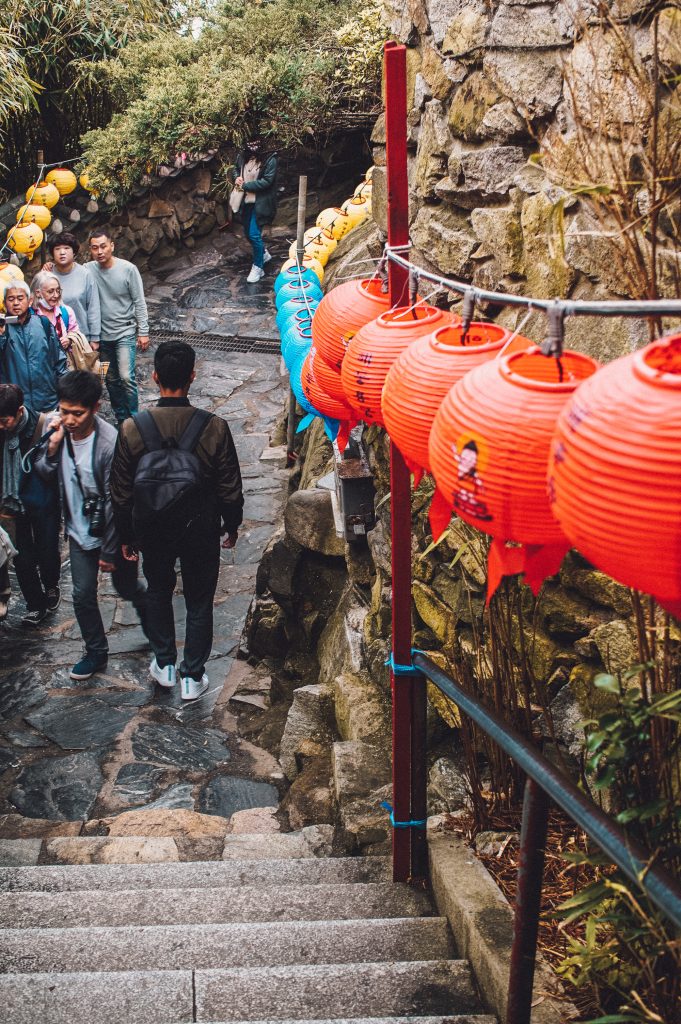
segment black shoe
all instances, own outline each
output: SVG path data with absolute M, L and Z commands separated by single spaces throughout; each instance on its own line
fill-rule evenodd
M 108 659 L 108 656 L 97 656 L 86 653 L 83 657 L 73 668 L 70 673 L 70 678 L 76 680 L 86 680 L 96 673 L 106 668 Z
M 4 595 L 0 597 L 0 621 L 4 621 L 7 617 L 8 613 L 10 599 L 10 595 Z
M 59 586 L 47 589 L 46 594 L 46 606 L 48 612 L 54 612 L 59 608 L 61 600 L 61 592 Z
M 42 609 L 40 610 L 27 612 L 22 618 L 22 625 L 29 627 L 37 627 L 44 621 L 47 615 L 47 609 Z

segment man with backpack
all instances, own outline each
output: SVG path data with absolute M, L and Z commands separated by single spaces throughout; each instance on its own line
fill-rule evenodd
M 133 603 L 145 628 L 145 588 L 138 580 L 137 566 L 123 558 L 115 528 L 109 488 L 109 477 L 117 435 L 115 428 L 97 415 L 102 395 L 102 385 L 99 376 L 84 370 L 76 370 L 66 374 L 58 380 L 58 414 L 48 420 L 48 429 L 52 430 L 46 449 L 34 466 L 44 480 L 58 480 L 62 501 L 65 529 L 68 538 L 73 590 L 74 611 L 85 645 L 84 655 L 71 670 L 70 677 L 75 680 L 85 680 L 106 668 L 108 657 L 108 644 L 97 598 L 98 573 L 111 573 L 114 586 L 119 595 Z
M 47 317 L 33 311 L 30 307 L 30 289 L 24 281 L 4 282 L 0 294 L 8 316 L 17 317 L 19 321 L 7 323 L 0 322 L 0 378 L 2 383 L 15 383 L 22 389 L 26 406 L 36 413 L 51 411 L 55 409 L 57 402 L 57 381 L 67 370 L 67 359 L 54 328 Z
M 222 419 L 190 405 L 188 393 L 195 376 L 195 351 L 185 342 L 164 342 L 155 352 L 153 377 L 161 396 L 156 406 L 125 421 L 120 430 L 111 472 L 110 487 L 115 519 L 125 559 L 136 560 L 140 550 L 143 557 L 143 571 L 147 581 L 147 629 L 154 656 L 149 671 L 158 684 L 172 690 L 177 679 L 177 654 L 172 598 L 176 580 L 176 560 L 180 561 L 186 610 L 186 635 L 180 671 L 182 700 L 197 700 L 210 686 L 205 670 L 213 640 L 213 603 L 220 567 L 220 533 L 228 534 L 223 547 L 232 548 L 236 543 L 243 512 L 243 496 L 239 463 L 228 424 Z

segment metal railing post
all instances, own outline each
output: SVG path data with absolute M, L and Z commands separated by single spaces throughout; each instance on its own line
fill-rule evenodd
M 426 689 L 412 673 L 396 672 L 393 667 L 391 674 L 393 718 L 393 818 L 397 825 L 393 830 L 393 877 L 395 881 L 405 881 L 423 872 L 424 858 L 422 854 L 414 855 L 425 843 L 424 830 L 409 824 L 416 819 L 415 808 L 419 805 L 425 818 L 425 747 L 421 740 L 425 707 L 420 711 Z M 386 92 L 387 242 L 394 247 L 406 246 L 409 241 L 408 208 L 407 139 L 406 47 L 390 42 L 383 48 Z M 411 489 L 410 474 L 398 449 L 391 442 L 390 451 L 392 577 L 392 648 L 394 665 L 406 667 L 411 666 Z M 406 302 L 408 295 L 408 273 L 394 262 L 389 268 L 390 307 L 396 307 Z
M 506 1024 L 530 1024 L 540 909 L 550 800 L 544 790 L 529 777 L 525 783 L 517 877 L 517 886 L 508 993 Z
M 296 249 L 296 258 L 298 267 L 301 271 L 304 266 L 304 237 L 306 213 L 307 189 L 307 176 L 302 174 L 299 178 L 299 186 L 297 216 Z M 287 463 L 289 467 L 296 464 L 296 454 L 294 449 L 296 428 L 296 397 L 291 387 L 289 387 L 288 415 L 287 426 Z

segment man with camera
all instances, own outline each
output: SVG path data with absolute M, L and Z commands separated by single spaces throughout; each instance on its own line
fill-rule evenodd
M 109 488 L 109 477 L 117 436 L 116 430 L 97 415 L 102 395 L 102 386 L 98 375 L 80 370 L 68 373 L 57 381 L 58 413 L 47 425 L 54 429 L 45 452 L 36 463 L 36 469 L 43 479 L 58 477 L 61 492 L 66 534 L 68 538 L 73 586 L 74 610 L 85 645 L 84 655 L 70 673 L 72 679 L 84 681 L 107 666 L 108 644 L 97 600 L 98 571 L 112 573 L 112 580 L 119 595 L 133 603 L 144 625 L 146 590 L 138 581 L 136 564 L 123 559 L 114 523 Z
M 57 398 L 56 385 L 60 376 L 67 372 L 67 360 L 54 328 L 46 317 L 34 312 L 30 307 L 30 290 L 26 282 L 13 280 L 0 285 L 0 294 L 8 314 L 0 318 L 0 380 L 4 383 L 14 383 L 21 387 L 27 407 L 37 414 L 54 410 Z

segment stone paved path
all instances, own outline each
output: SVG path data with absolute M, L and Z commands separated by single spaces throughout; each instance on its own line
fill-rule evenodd
M 19 624 L 24 606 L 15 583 L 9 618 L 0 627 L 0 839 L 43 833 L 50 827 L 25 818 L 53 821 L 56 829 L 73 834 L 79 826 L 57 826 L 57 822 L 80 822 L 136 808 L 187 808 L 226 816 L 241 808 L 276 804 L 283 779 L 278 763 L 268 754 L 236 738 L 228 701 L 243 675 L 244 662 L 235 660 L 261 554 L 278 520 L 287 480 L 281 450 L 269 449 L 270 437 L 287 392 L 278 355 L 199 351 L 197 379 L 191 393 L 196 404 L 222 415 L 230 422 L 240 458 L 246 494 L 245 519 L 235 553 L 224 551 L 215 605 L 215 640 L 209 666 L 210 690 L 200 701 L 184 705 L 177 695 L 158 691 L 148 677 L 149 650 L 132 607 L 116 597 L 109 581 L 101 585 L 101 607 L 111 646 L 107 671 L 80 685 L 70 680 L 68 671 L 81 652 L 80 634 L 73 613 L 68 563 L 64 564 L 62 608 L 40 630 L 28 632 Z M 195 251 L 146 278 L 152 324 L 158 329 L 266 339 L 275 337 L 271 274 L 256 287 L 243 283 L 250 262 L 243 244 L 228 233 L 217 234 Z M 149 355 L 139 360 L 142 405 L 154 398 Z M 175 598 L 179 635 L 184 627 L 184 605 L 179 591 Z M 283 240 L 270 247 L 284 251 Z

